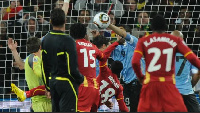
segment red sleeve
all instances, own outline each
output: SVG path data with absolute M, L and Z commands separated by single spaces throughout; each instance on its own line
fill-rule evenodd
M 96 58 L 100 61 L 105 58 L 105 56 L 103 52 L 101 51 L 94 45 L 94 46 L 96 53 Z
M 186 59 L 190 61 L 190 63 L 197 67 L 199 70 L 200 68 L 200 60 L 198 58 L 192 51 L 185 43 L 180 37 L 179 42 L 177 45 L 177 48 L 179 52 L 183 54 Z
M 123 112 L 129 112 L 129 110 L 126 105 L 124 101 L 124 99 L 123 92 L 121 90 L 119 94 L 118 94 L 116 98 L 118 102 L 120 111 Z
M 113 43 L 103 51 L 106 58 L 107 60 L 109 58 L 112 52 L 116 47 L 117 46 L 120 44 L 117 42 L 115 42 Z
M 112 52 L 115 48 L 115 47 L 119 45 L 119 43 L 117 42 L 115 42 L 112 44 L 103 51 L 104 55 L 104 56 L 100 61 L 100 66 L 99 64 L 100 68 L 103 67 L 107 66 L 107 60 L 110 56 Z
M 135 72 L 137 77 L 140 79 L 144 77 L 144 74 L 143 76 L 140 66 L 141 68 L 140 63 L 140 61 L 143 55 L 143 53 L 142 42 L 140 38 L 136 46 L 136 50 L 135 48 L 134 53 L 132 60 L 132 66 L 134 70 L 134 72 Z

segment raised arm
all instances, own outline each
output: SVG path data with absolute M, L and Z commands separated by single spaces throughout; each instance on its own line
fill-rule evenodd
M 126 37 L 127 34 L 125 30 L 123 30 L 120 28 L 112 24 L 111 24 L 107 27 L 109 28 L 115 32 L 117 34 L 123 37 Z
M 74 6 L 75 9 L 78 10 L 82 9 L 86 7 L 86 4 L 87 0 L 77 0 Z
M 65 13 L 65 15 L 67 15 L 69 7 L 69 4 L 70 0 L 64 0 L 64 3 L 62 9 Z
M 115 4 L 114 11 L 114 15 L 118 17 L 119 15 L 120 17 L 123 16 L 124 12 L 123 5 L 119 0 L 111 0 L 113 4 L 114 3 Z
M 24 63 L 19 55 L 19 52 L 18 54 L 16 47 L 17 49 L 17 42 L 16 41 L 14 42 L 15 41 L 11 38 L 9 38 L 8 41 L 8 46 L 12 52 L 13 57 L 14 55 L 15 62 L 19 67 L 20 70 L 24 69 Z

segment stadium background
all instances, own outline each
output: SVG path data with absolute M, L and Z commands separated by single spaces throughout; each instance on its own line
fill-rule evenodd
M 18 102 L 15 95 L 10 93 L 10 83 L 12 82 L 24 90 L 28 90 L 24 74 L 24 70 L 20 70 L 17 68 L 13 67 L 14 60 L 12 56 L 11 52 L 7 46 L 7 41 L 8 37 L 13 38 L 18 44 L 18 51 L 22 59 L 25 59 L 28 54 L 30 54 L 26 52 L 26 41 L 28 37 L 32 36 L 36 36 L 39 38 L 45 35 L 51 28 L 49 21 L 50 11 L 57 6 L 59 6 L 57 0 L 17 0 L 17 6 L 12 4 L 14 0 L 0 0 L 0 11 L 1 9 L 0 26 L 0 112 L 3 111 L 15 112 L 16 111 L 30 111 L 30 99 L 28 99 L 23 103 Z M 116 21 L 116 25 L 125 25 L 127 31 L 134 35 L 135 31 L 134 28 L 136 28 L 140 25 L 137 21 L 137 14 L 144 11 L 148 13 L 150 19 L 157 13 L 162 14 L 166 19 L 168 24 L 168 28 L 167 32 L 169 33 L 175 29 L 182 31 L 184 35 L 184 39 L 186 43 L 197 55 L 199 58 L 200 28 L 200 0 L 138 0 L 136 9 L 132 12 L 127 10 L 126 6 L 136 4 L 127 4 L 127 0 L 108 0 L 100 7 L 96 6 L 100 9 L 96 9 L 95 6 L 91 6 L 90 2 L 91 0 L 87 0 L 86 5 L 91 12 L 97 10 L 104 11 L 106 12 L 113 2 L 115 6 L 121 2 L 124 10 L 117 10 L 113 6 L 112 11 L 115 16 Z M 69 33 L 69 29 L 70 25 L 79 21 L 78 17 L 80 16 L 79 10 L 81 10 L 80 6 L 77 6 L 76 1 L 78 0 L 71 0 L 70 4 L 70 8 L 68 12 L 66 26 L 66 33 Z M 27 21 L 30 17 L 34 19 L 37 23 L 34 28 L 33 33 L 29 33 L 27 28 L 28 26 Z M 139 27 L 136 32 L 140 34 L 140 32 L 151 33 L 151 31 L 149 27 L 150 23 L 147 23 L 143 28 Z M 181 23 L 182 16 L 186 13 L 189 23 Z M 200 90 L 200 86 L 193 88 L 197 91 Z M 93 29 L 91 22 L 88 29 Z M 107 10 L 100 10 L 104 7 L 108 7 Z M 183 12 L 180 10 L 186 8 L 187 11 Z M 94 15 L 93 13 L 90 14 L 91 20 Z M 5 16 L 7 12 L 10 12 L 8 17 Z M 118 11 L 121 14 L 114 14 Z M 111 36 L 106 36 L 113 38 L 112 33 Z M 10 13 L 13 11 L 15 13 Z M 197 84 L 200 85 L 200 83 Z

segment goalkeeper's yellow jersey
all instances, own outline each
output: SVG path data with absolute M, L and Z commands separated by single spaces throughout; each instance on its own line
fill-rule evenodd
M 37 56 L 33 54 L 31 54 L 26 58 L 25 65 L 25 79 L 26 79 L 29 90 L 38 86 L 43 85 L 44 85 L 42 78 L 41 62 L 41 59 Z M 32 102 L 43 101 L 50 101 L 50 99 L 49 99 L 44 95 L 39 95 L 37 96 L 31 97 L 32 101 Z

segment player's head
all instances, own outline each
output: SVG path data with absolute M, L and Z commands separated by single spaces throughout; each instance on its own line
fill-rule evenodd
M 96 36 L 93 40 L 93 44 L 97 46 L 98 49 L 102 50 L 102 51 L 106 49 L 109 44 L 109 39 L 104 37 L 105 36 L 100 35 Z
M 86 29 L 85 25 L 80 23 L 76 23 L 76 24 L 71 25 L 70 30 L 70 35 L 75 39 L 81 39 L 85 38 L 86 34 Z
M 52 10 L 51 13 L 50 17 L 51 21 L 51 23 L 53 26 L 54 27 L 64 27 L 65 21 L 65 13 L 62 9 L 58 8 L 56 8 Z
M 151 25 L 151 29 L 155 32 L 162 32 L 166 31 L 167 27 L 166 21 L 164 17 L 162 15 L 158 14 L 152 19 Z
M 172 35 L 183 38 L 183 36 L 182 32 L 181 32 L 177 30 L 176 30 L 172 32 L 171 31 L 171 35 Z
M 39 38 L 35 37 L 30 37 L 32 38 L 28 38 L 26 45 L 27 47 L 27 51 L 30 53 L 35 53 L 39 51 L 41 46 L 41 40 Z
M 90 16 L 91 16 L 90 10 L 83 9 L 79 11 L 78 21 L 83 24 L 87 27 L 90 20 L 91 20 Z
M 112 73 L 116 74 L 118 77 L 119 79 L 120 77 L 120 72 L 121 72 L 123 68 L 123 64 L 119 61 L 115 60 L 117 61 L 113 61 L 111 64 L 111 69 Z

